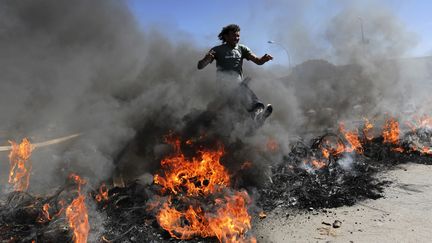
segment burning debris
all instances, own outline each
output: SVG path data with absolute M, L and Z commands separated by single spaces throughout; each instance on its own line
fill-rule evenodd
M 11 142 L 11 151 L 9 155 L 10 163 L 9 183 L 12 185 L 15 191 L 25 191 L 28 189 L 31 169 L 32 165 L 30 160 L 29 160 L 33 147 L 27 138 L 24 138 L 21 144 L 16 144 L 15 142 Z
M 92 200 L 98 210 L 106 214 L 105 231 L 98 239 L 102 242 L 113 242 L 126 239 L 132 242 L 167 241 L 173 239 L 194 241 L 201 238 L 222 242 L 257 242 L 250 231 L 252 215 L 265 219 L 265 212 L 277 207 L 306 208 L 324 208 L 351 205 L 362 199 L 376 199 L 381 197 L 384 187 L 390 182 L 379 180 L 377 173 L 401 163 L 412 162 L 432 164 L 429 154 L 432 138 L 432 132 L 426 118 L 414 123 L 407 123 L 408 132 L 404 133 L 396 119 L 388 118 L 380 131 L 367 120 L 363 121 L 363 126 L 349 131 L 342 123 L 337 133 L 328 133 L 314 139 L 308 144 L 300 141 L 293 145 L 290 154 L 283 156 L 283 161 L 272 167 L 272 174 L 269 180 L 259 191 L 260 198 L 254 204 L 248 193 L 238 183 L 234 184 L 232 179 L 239 176 L 225 167 L 227 152 L 221 142 L 213 142 L 204 136 L 183 141 L 171 133 L 164 139 L 173 149 L 160 162 L 160 167 L 153 177 L 153 184 L 133 182 L 124 187 L 111 187 L 104 183 L 90 193 L 83 192 L 82 188 L 87 182 L 76 174 L 71 174 L 64 185 L 51 196 L 36 197 L 26 193 L 31 167 L 30 158 L 33 147 L 26 138 L 21 144 L 13 143 L 9 157 L 11 162 L 10 182 L 13 189 L 0 208 L 0 236 L 1 240 L 55 242 L 60 239 L 78 243 L 87 242 L 92 223 L 87 211 L 87 204 Z M 271 137 L 265 145 L 267 153 L 275 153 L 279 148 L 278 141 Z M 253 162 L 247 160 L 238 165 L 240 170 L 253 170 Z M 256 203 L 265 210 L 251 210 Z
M 165 142 L 173 147 L 171 152 L 160 161 L 160 169 L 153 175 L 153 183 L 145 184 L 133 182 L 124 187 L 111 187 L 104 183 L 92 192 L 83 192 L 82 187 L 86 185 L 86 181 L 76 174 L 71 174 L 63 187 L 59 188 L 53 195 L 44 197 L 34 196 L 27 194 L 30 153 L 33 147 L 26 138 L 20 145 L 11 142 L 13 148 L 9 156 L 11 163 L 10 183 L 14 190 L 0 206 L 0 240 L 55 242 L 61 239 L 78 243 L 87 242 L 92 223 L 88 215 L 87 206 L 91 199 L 97 206 L 97 210 L 107 215 L 104 233 L 98 237 L 100 242 L 113 242 L 127 239 L 132 242 L 161 242 L 173 239 L 195 241 L 201 238 L 207 238 L 211 241 L 228 242 L 256 242 L 251 231 L 251 216 L 265 218 L 265 211 L 269 211 L 277 207 L 287 207 L 303 209 L 336 207 L 344 205 L 352 205 L 365 198 L 375 199 L 380 198 L 385 186 L 390 182 L 379 180 L 377 173 L 401 163 L 412 162 L 432 164 L 429 154 L 432 137 L 432 132 L 426 120 L 414 124 L 406 123 L 410 130 L 402 136 L 401 125 L 393 118 L 389 118 L 384 124 L 377 137 L 377 129 L 366 119 L 362 127 L 348 131 L 342 123 L 337 133 L 328 133 L 314 139 L 308 144 L 300 141 L 293 145 L 290 153 L 284 157 L 282 162 L 273 166 L 271 178 L 259 191 L 260 197 L 255 203 L 265 210 L 252 210 L 253 202 L 247 191 L 231 181 L 235 175 L 224 166 L 224 158 L 227 152 L 221 142 L 210 142 L 204 135 L 197 139 L 188 139 L 184 141 L 171 134 L 165 137 Z M 268 152 L 273 154 L 279 146 L 274 138 L 270 138 L 265 145 Z M 249 170 L 253 168 L 253 162 L 246 160 L 239 166 L 241 170 Z
M 89 230 L 89 226 L 87 210 L 85 203 L 85 196 L 81 192 L 81 185 L 84 185 L 86 182 L 77 175 L 73 174 L 69 176 L 74 180 L 78 187 L 77 191 L 78 195 L 67 208 L 65 213 L 68 220 L 70 226 L 73 231 L 73 241 L 76 243 L 83 243 L 87 242 L 87 239 Z
M 153 228 L 155 221 L 174 238 L 183 239 L 190 239 L 198 237 L 215 237 L 224 242 L 253 242 L 257 241 L 250 235 L 251 219 L 248 210 L 251 200 L 247 192 L 243 190 L 236 191 L 230 188 L 230 176 L 220 161 L 224 153 L 223 147 L 219 144 L 216 150 L 199 149 L 196 156 L 189 160 L 180 149 L 181 141 L 167 135 L 167 142 L 173 145 L 174 154 L 161 161 L 161 173 L 154 176 L 154 185 L 141 191 L 141 196 L 135 195 L 132 191 L 113 187 L 110 191 L 104 183 L 92 196 L 100 206 L 100 210 L 106 210 L 108 215 L 112 217 L 121 217 L 122 212 L 117 211 L 132 208 L 143 210 L 142 217 L 135 225 L 139 225 L 150 221 L 149 227 Z M 54 195 L 47 198 L 34 197 L 20 190 L 16 190 L 9 194 L 6 204 L 1 207 L 1 219 L 4 223 L 1 230 L 19 229 L 19 233 L 12 231 L 0 235 L 2 239 L 23 239 L 47 242 L 52 242 L 62 239 L 78 243 L 87 242 L 90 226 L 86 205 L 86 194 L 82 192 L 82 187 L 87 182 L 75 174 L 70 174 L 67 185 L 58 190 Z M 11 151 L 11 162 L 16 160 L 17 149 Z M 101 240 L 110 241 L 119 236 L 110 239 L 110 234 L 105 234 Z M 21 147 L 32 148 L 26 139 Z M 26 153 L 25 160 L 19 162 L 26 162 L 31 155 Z M 129 229 L 126 233 L 132 233 L 136 226 Z M 30 227 L 30 231 L 22 230 L 22 227 Z M 190 141 L 185 143 L 189 146 L 194 146 Z M 128 222 L 135 222 L 129 218 Z M 137 197 L 143 200 L 136 201 Z M 153 231 L 160 230 L 156 227 Z M 134 188 L 131 184 L 129 189 Z
M 25 137 L 20 145 L 12 141 L 9 155 L 10 165 L 9 182 L 13 190 L 7 197 L 4 205 L 0 206 L 0 220 L 2 223 L 0 230 L 1 239 L 5 239 L 22 242 L 40 240 L 46 242 L 55 242 L 59 239 L 69 239 L 69 229 L 73 233 L 72 240 L 77 243 L 87 242 L 87 237 L 89 229 L 88 219 L 86 206 L 84 201 L 86 197 L 81 192 L 81 188 L 86 182 L 77 175 L 73 174 L 69 175 L 69 182 L 65 187 L 58 191 L 52 196 L 45 198 L 32 196 L 26 192 L 28 188 L 32 166 L 30 158 L 32 150 L 36 147 Z M 70 191 L 76 184 L 78 188 L 75 192 Z M 75 199 L 71 198 L 75 194 L 79 194 Z
M 85 196 L 81 191 L 81 186 L 85 184 L 85 181 L 75 174 L 71 174 L 65 186 L 52 195 L 45 197 L 36 197 L 21 191 L 14 191 L 9 194 L 5 202 L 0 209 L 0 220 L 2 223 L 0 227 L 0 238 L 4 240 L 8 239 L 13 241 L 24 242 L 28 242 L 32 241 L 39 242 L 56 242 L 61 239 L 67 242 L 72 241 L 78 243 L 87 242 L 87 238 L 89 231 L 89 225 L 85 200 Z
M 268 183 L 267 187 L 261 189 L 261 204 L 267 211 L 277 207 L 321 208 L 336 207 L 344 205 L 352 205 L 361 199 L 376 199 L 380 197 L 385 185 L 391 182 L 382 181 L 377 178 L 377 173 L 398 164 L 410 162 L 432 164 L 432 160 L 425 151 L 430 151 L 430 130 L 423 122 L 400 138 L 401 133 L 399 123 L 393 118 L 388 118 L 385 123 L 380 136 L 375 137 L 371 135 L 374 127 L 368 120 L 364 121 L 363 128 L 356 129 L 360 131 L 346 131 L 344 125 L 339 126 L 339 134 L 329 133 L 311 141 L 310 146 L 301 141 L 293 146 L 290 154 L 284 157 L 284 162 L 272 168 L 272 183 Z
M 250 203 L 250 199 L 246 191 L 238 191 L 230 192 L 230 177 L 228 172 L 220 162 L 224 152 L 222 145 L 218 145 L 218 150 L 198 150 L 198 157 L 194 157 L 190 160 L 186 159 L 180 148 L 181 140 L 167 137 L 167 142 L 172 144 L 175 154 L 161 161 L 161 168 L 163 175 L 155 174 L 154 183 L 162 187 L 161 192 L 165 199 L 156 201 L 157 206 L 151 205 L 152 211 L 156 209 L 157 220 L 161 227 L 168 231 L 172 237 L 180 239 L 189 239 L 197 237 L 216 237 L 222 242 L 255 242 L 254 237 L 244 237 L 251 227 L 251 217 L 248 213 L 247 208 Z M 189 141 L 187 145 L 193 145 Z

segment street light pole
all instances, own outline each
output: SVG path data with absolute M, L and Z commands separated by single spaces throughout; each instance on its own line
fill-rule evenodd
M 366 44 L 364 36 L 363 21 L 364 20 L 360 17 L 358 17 L 358 19 L 360 22 L 361 31 L 362 43 L 363 45 Z
M 291 68 L 291 57 L 287 49 L 280 43 L 270 40 L 267 42 L 270 44 L 274 44 L 280 46 L 286 53 L 288 58 L 289 68 L 290 70 Z

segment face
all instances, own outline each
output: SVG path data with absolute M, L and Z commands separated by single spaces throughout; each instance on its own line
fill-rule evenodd
M 224 35 L 225 40 L 228 45 L 234 46 L 239 43 L 240 37 L 240 32 L 238 32 L 230 31 L 228 34 Z

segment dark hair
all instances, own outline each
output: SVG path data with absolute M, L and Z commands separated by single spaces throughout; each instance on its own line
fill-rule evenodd
M 230 24 L 230 25 L 225 26 L 219 34 L 218 37 L 224 44 L 227 41 L 224 39 L 224 35 L 229 34 L 229 32 L 233 31 L 234 32 L 238 32 L 240 31 L 240 27 L 238 25 L 234 24 Z

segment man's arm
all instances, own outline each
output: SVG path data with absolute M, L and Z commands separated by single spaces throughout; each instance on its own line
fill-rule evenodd
M 199 69 L 203 69 L 205 67 L 215 59 L 215 55 L 214 57 L 215 52 L 214 50 L 210 50 L 205 56 L 204 58 L 199 61 L 198 60 L 197 68 Z
M 256 54 L 250 53 L 246 56 L 246 60 L 247 59 L 253 62 L 258 65 L 262 65 L 267 62 L 273 59 L 273 57 L 271 55 L 267 54 L 264 55 L 260 58 L 255 55 Z

